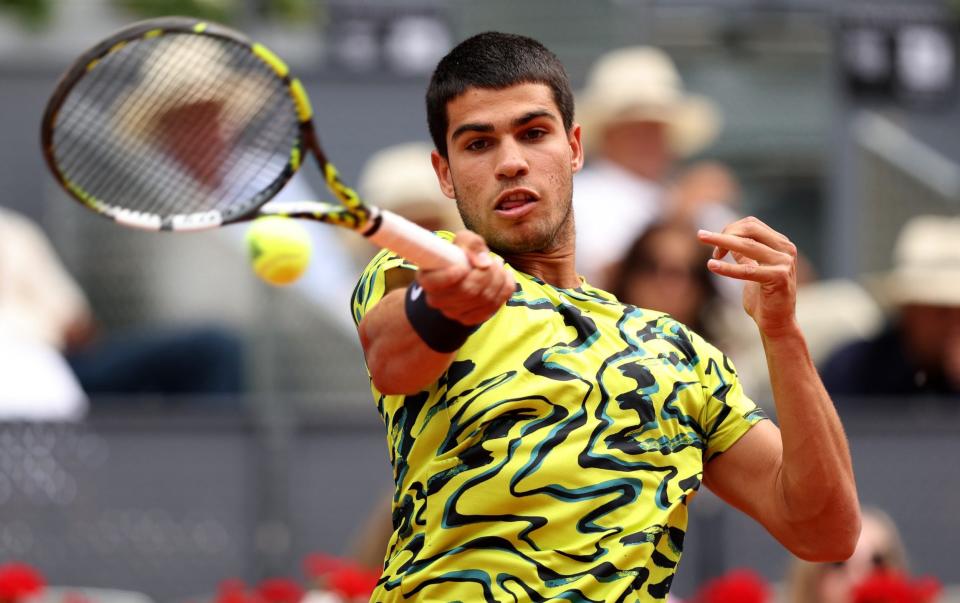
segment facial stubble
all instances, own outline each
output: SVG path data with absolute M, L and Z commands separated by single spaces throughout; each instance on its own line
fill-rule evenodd
M 550 224 L 519 241 L 511 240 L 492 227 L 486 228 L 468 212 L 455 183 L 453 183 L 454 193 L 459 214 L 466 228 L 481 235 L 491 250 L 501 255 L 511 255 L 529 253 L 545 253 L 562 246 L 568 242 L 572 243 L 574 235 L 574 217 L 572 203 L 572 183 L 568 186 L 562 216 L 552 229 Z

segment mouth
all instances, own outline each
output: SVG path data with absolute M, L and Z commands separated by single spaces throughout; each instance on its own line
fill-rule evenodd
M 539 200 L 538 195 L 528 189 L 511 189 L 501 194 L 498 198 L 494 209 L 496 214 L 505 217 L 515 219 L 523 216 L 531 211 Z

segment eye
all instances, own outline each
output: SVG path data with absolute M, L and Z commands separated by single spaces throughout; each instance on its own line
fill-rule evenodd
M 547 130 L 540 128 L 532 128 L 524 132 L 524 138 L 528 140 L 536 140 L 542 138 L 548 134 Z
M 479 138 L 470 141 L 466 146 L 466 150 L 471 151 L 480 151 L 485 149 L 489 146 L 489 142 L 485 139 Z

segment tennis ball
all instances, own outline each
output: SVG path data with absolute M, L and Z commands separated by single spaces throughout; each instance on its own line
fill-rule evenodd
M 255 219 L 247 229 L 246 240 L 248 255 L 254 272 L 262 279 L 268 283 L 279 286 L 290 284 L 298 279 L 305 271 L 309 264 L 312 249 L 309 236 L 305 228 L 297 220 L 276 216 L 269 216 Z

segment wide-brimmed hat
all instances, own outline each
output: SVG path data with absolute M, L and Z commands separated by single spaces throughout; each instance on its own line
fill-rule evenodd
M 668 137 L 673 153 L 679 157 L 686 157 L 704 148 L 716 138 L 722 125 L 722 119 L 714 104 L 705 97 L 686 93 L 673 61 L 661 49 L 645 46 L 636 46 L 611 51 L 599 59 L 588 74 L 586 88 L 577 95 L 577 118 L 582 127 L 583 144 L 588 151 L 595 146 L 602 131 L 611 124 L 628 121 L 652 121 L 665 123 L 668 128 Z
M 463 226 L 454 200 L 448 198 L 443 194 L 430 160 L 432 146 L 426 143 L 413 142 L 400 144 L 386 148 L 374 154 L 365 165 L 358 180 L 358 190 L 365 201 L 375 206 L 390 210 L 415 222 L 429 222 L 436 227 L 445 230 L 458 230 Z
M 893 253 L 894 267 L 883 277 L 881 293 L 885 301 L 897 305 L 917 304 L 939 306 L 960 306 L 960 216 L 944 216 L 924 215 L 913 218 L 904 225 L 898 237 Z

